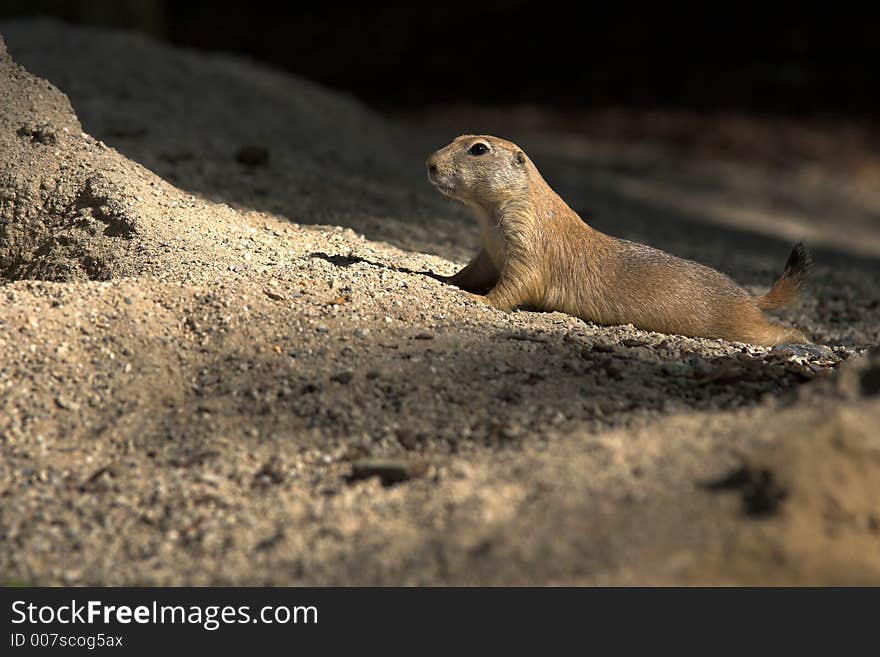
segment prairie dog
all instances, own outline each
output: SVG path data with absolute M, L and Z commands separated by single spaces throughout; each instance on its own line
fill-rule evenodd
M 522 306 L 563 312 L 602 325 L 630 324 L 650 331 L 767 345 L 809 342 L 802 332 L 767 320 L 763 311 L 780 307 L 798 298 L 810 266 L 810 255 L 803 243 L 795 244 L 782 275 L 767 293 L 756 298 L 724 274 L 705 266 L 647 246 L 609 236 L 589 226 L 550 188 L 526 154 L 512 142 L 488 135 L 463 135 L 430 156 L 426 163 L 429 179 L 441 192 L 468 205 L 477 217 L 481 233 L 481 249 L 467 266 L 447 281 L 476 295 L 498 309 L 509 310 Z

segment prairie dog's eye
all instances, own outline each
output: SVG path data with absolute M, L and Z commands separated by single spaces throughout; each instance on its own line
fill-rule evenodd
M 485 143 L 478 142 L 473 144 L 468 151 L 469 154 L 473 156 L 480 156 L 488 152 L 489 148 Z

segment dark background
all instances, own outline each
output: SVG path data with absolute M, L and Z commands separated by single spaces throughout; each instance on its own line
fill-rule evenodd
M 725 10 L 618 2 L 560 4 L 522 0 L 495 3 L 429 2 L 376 6 L 371 4 L 243 2 L 231 4 L 153 0 L 112 2 L 104 0 L 10 0 L 0 5 L 0 19 L 46 13 L 72 22 L 137 29 L 173 43 L 195 48 L 238 52 L 352 93 L 379 107 L 417 108 L 440 103 L 496 104 L 527 103 L 568 108 L 623 106 L 696 109 L 702 111 L 732 110 L 796 116 L 834 115 L 869 116 L 879 109 L 880 38 L 876 19 L 829 3 L 822 6 L 732 6 Z

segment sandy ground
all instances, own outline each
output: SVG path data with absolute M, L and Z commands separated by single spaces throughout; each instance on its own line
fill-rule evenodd
M 880 197 L 869 147 L 857 158 L 858 139 L 829 160 L 817 149 L 754 151 L 747 140 L 780 133 L 757 120 L 729 119 L 694 129 L 722 131 L 724 147 L 684 148 L 661 130 L 617 130 L 558 125 L 552 130 L 515 117 L 464 110 L 396 120 L 381 117 L 351 98 L 237 58 L 179 51 L 136 36 L 29 20 L 0 27 L 0 137 L 0 582 L 47 584 L 880 584 L 880 354 L 868 351 L 880 342 Z M 816 272 L 804 302 L 781 315 L 832 348 L 831 355 L 809 359 L 778 350 L 593 325 L 557 313 L 501 312 L 481 306 L 428 274 L 451 274 L 467 260 L 478 238 L 470 217 L 426 184 L 423 157 L 459 132 L 498 131 L 526 148 L 553 186 L 598 228 L 716 266 L 759 293 L 777 276 L 794 239 L 807 236 L 815 248 Z M 834 143 L 835 126 L 810 127 L 811 143 Z

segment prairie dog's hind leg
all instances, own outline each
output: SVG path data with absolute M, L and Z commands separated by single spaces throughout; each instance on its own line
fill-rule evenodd
M 828 346 L 813 343 L 803 332 L 795 328 L 772 322 L 767 322 L 766 326 L 760 329 L 757 343 L 772 346 L 774 352 L 787 354 L 801 357 L 824 358 L 833 357 L 833 352 Z
M 500 275 L 485 250 L 481 249 L 468 265 L 454 275 L 448 278 L 446 282 L 469 292 L 477 294 L 484 294 L 493 288 L 498 282 Z

